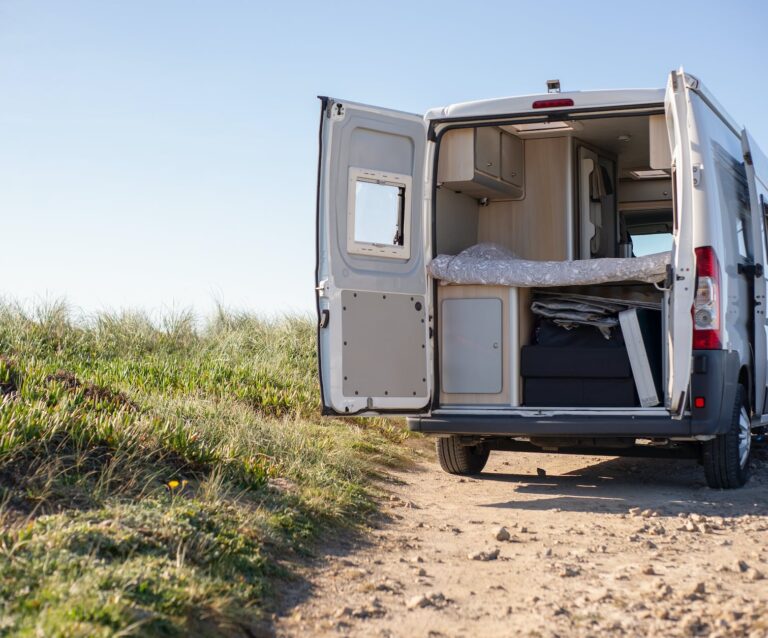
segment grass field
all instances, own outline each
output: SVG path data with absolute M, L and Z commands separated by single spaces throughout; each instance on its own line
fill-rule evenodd
M 379 468 L 402 461 L 403 425 L 385 420 L 347 421 L 319 419 L 314 323 L 306 317 L 269 321 L 223 310 L 202 329 L 188 313 L 169 316 L 157 324 L 141 314 L 104 314 L 75 321 L 62 303 L 27 311 L 8 303 L 0 306 L 0 635 L 43 636 L 244 636 L 260 634 L 274 579 L 290 575 L 292 563 L 309 552 L 321 531 L 360 524 L 373 509 L 370 480 Z

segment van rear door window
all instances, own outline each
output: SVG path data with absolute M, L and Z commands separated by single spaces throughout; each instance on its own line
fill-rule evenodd
M 409 236 L 410 216 L 410 176 L 390 174 L 354 168 L 350 170 L 349 181 L 347 251 L 352 254 L 407 259 L 410 255 L 410 240 Z
M 355 241 L 364 243 L 387 244 L 402 246 L 403 242 L 402 215 L 403 211 L 404 188 L 386 184 L 369 182 L 357 179 L 355 205 L 356 210 L 355 223 Z

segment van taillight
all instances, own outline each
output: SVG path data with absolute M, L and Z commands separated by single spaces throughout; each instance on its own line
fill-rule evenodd
M 720 285 L 719 264 L 713 247 L 701 247 L 695 249 L 696 261 L 696 293 L 692 310 L 694 323 L 693 340 L 693 349 L 718 349 L 722 348 L 720 324 Z

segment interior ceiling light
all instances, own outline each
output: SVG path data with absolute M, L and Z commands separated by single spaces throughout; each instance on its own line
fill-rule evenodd
M 669 177 L 669 173 L 665 170 L 655 169 L 650 169 L 648 170 L 632 170 L 628 171 L 629 175 L 635 180 L 652 179 L 664 178 Z
M 554 132 L 563 132 L 580 130 L 584 127 L 578 122 L 574 121 L 544 121 L 542 122 L 519 123 L 504 128 L 511 128 L 516 132 L 521 134 L 530 133 L 537 133 L 553 131 Z

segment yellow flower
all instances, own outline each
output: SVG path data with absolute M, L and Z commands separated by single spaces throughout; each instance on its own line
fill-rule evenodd
M 179 485 L 179 481 L 175 480 L 170 480 L 167 485 L 171 490 L 176 489 Z

